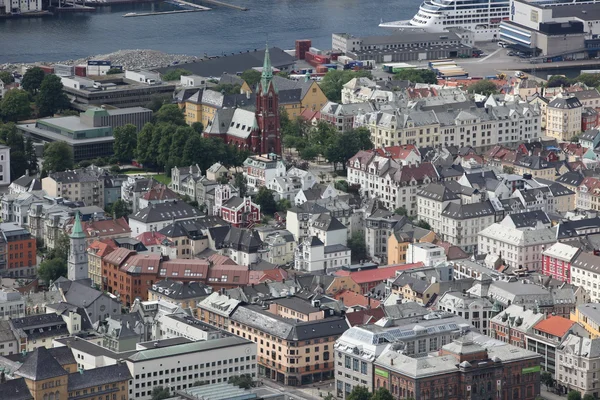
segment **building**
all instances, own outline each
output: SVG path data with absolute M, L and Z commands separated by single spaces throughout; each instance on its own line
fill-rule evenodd
M 389 237 L 387 243 L 387 261 L 390 265 L 406 263 L 408 247 L 412 243 L 429 243 L 433 242 L 437 235 L 431 230 L 424 229 L 409 223 L 407 223 L 399 227 L 397 224 L 392 233 Z
M 109 157 L 114 154 L 113 147 L 114 138 L 113 133 L 115 128 L 130 124 L 135 125 L 139 132 L 144 124 L 151 121 L 152 111 L 142 107 L 107 109 L 91 107 L 79 116 L 71 116 L 40 119 L 32 123 L 17 125 L 18 129 L 34 140 L 42 143 L 60 141 L 64 141 L 72 148 L 75 162 L 103 157 Z
M 6 277 L 30 277 L 35 276 L 37 268 L 37 256 L 36 239 L 30 234 L 28 230 L 12 223 L 0 223 L 0 275 Z
M 334 126 L 338 131 L 343 133 L 354 129 L 355 116 L 360 113 L 365 112 L 371 112 L 376 111 L 370 102 L 347 104 L 341 104 L 329 101 L 320 110 L 320 121 L 324 121 Z
M 215 195 L 215 202 L 213 215 L 220 217 L 227 223 L 235 227 L 252 227 L 254 224 L 259 223 L 261 218 L 260 205 L 253 202 L 251 198 L 247 196 L 243 197 L 232 195 L 230 185 L 219 185 L 214 189 Z
M 148 301 L 164 301 L 175 304 L 183 309 L 187 309 L 196 310 L 197 304 L 207 297 L 212 293 L 212 288 L 198 282 L 187 282 L 165 280 L 154 283 L 148 290 Z
M 350 265 L 351 257 L 351 250 L 344 245 L 340 244 L 325 245 L 317 236 L 310 236 L 298 245 L 295 250 L 294 264 L 294 268 L 299 271 L 303 271 L 311 273 L 317 273 L 326 271 L 329 268 L 341 267 Z
M 490 327 L 489 322 L 493 315 L 493 303 L 488 299 L 475 297 L 468 293 L 464 293 L 456 291 L 449 291 L 442 294 L 440 293 L 437 303 L 437 310 L 448 312 L 461 317 L 470 322 L 473 327 L 478 331 L 484 334 L 488 336 Z
M 249 188 L 254 191 L 258 191 L 259 186 L 265 186 L 275 178 L 280 177 L 284 177 L 286 174 L 286 167 L 281 158 L 274 154 L 266 154 L 262 155 L 256 155 L 248 157 L 244 162 L 243 171 L 246 182 Z
M 560 347 L 556 348 L 556 368 L 555 377 L 558 387 L 562 393 L 567 393 L 572 390 L 576 390 L 583 396 L 590 395 L 596 398 L 599 394 L 598 386 L 596 381 L 597 377 L 600 372 L 600 338 L 594 338 L 590 339 L 574 334 L 569 334 Z
M 570 314 L 570 319 L 579 324 L 586 330 L 592 339 L 600 338 L 600 307 L 599 303 L 579 304 Z
M 10 148 L 4 145 L 0 145 L 0 186 L 6 186 L 10 184 L 13 177 L 11 177 L 10 160 Z
M 600 299 L 600 290 L 597 288 L 600 283 L 598 276 L 600 265 L 600 256 L 584 252 L 579 252 L 573 259 L 571 263 L 570 274 L 570 282 L 574 285 L 584 288 L 589 295 L 592 302 L 598 302 Z
M 88 269 L 87 248 L 85 240 L 85 235 L 82 229 L 79 213 L 76 213 L 74 226 L 70 235 L 70 241 L 68 263 L 68 279 L 74 281 L 88 278 Z
M 159 231 L 175 221 L 184 221 L 198 218 L 201 215 L 199 210 L 182 201 L 174 201 L 162 203 L 154 204 L 140 210 L 136 213 L 129 216 L 129 224 L 131 231 L 131 236 L 136 237 L 141 233 L 153 231 Z
M 447 258 L 443 248 L 431 243 L 412 243 L 408 245 L 406 253 L 406 263 L 410 264 L 418 262 L 422 262 L 426 266 L 430 267 L 445 262 Z
M 542 268 L 541 272 L 546 275 L 563 282 L 571 283 L 572 276 L 571 271 L 573 262 L 577 257 L 580 251 L 579 248 L 560 243 L 555 243 L 548 248 L 543 250 L 542 257 Z
M 547 107 L 547 118 L 546 135 L 562 141 L 570 141 L 574 136 L 579 135 L 582 131 L 582 115 L 583 107 L 581 102 L 577 97 L 560 94 L 551 100 Z
M 18 342 L 18 351 L 32 351 L 37 348 L 41 347 L 50 348 L 54 339 L 68 336 L 91 330 L 92 326 L 84 311 L 80 310 L 75 313 L 72 309 L 62 314 L 54 312 L 50 312 L 46 314 L 30 315 L 24 317 L 9 319 L 10 328 L 14 332 Z
M 100 207 L 104 207 L 104 180 L 100 178 L 94 173 L 85 169 L 60 172 L 55 172 L 42 179 L 42 188 L 49 196 L 56 197 L 61 197 L 68 200 L 84 202 L 87 206 L 95 205 Z
M 356 291 L 362 294 L 367 294 L 378 285 L 387 281 L 387 280 L 396 276 L 396 271 L 407 270 L 423 266 L 423 263 L 417 262 L 419 263 L 388 266 L 384 266 L 374 269 L 367 269 L 361 270 L 360 267 L 355 270 L 339 270 L 334 272 L 334 275 L 338 277 L 348 277 L 356 286 Z

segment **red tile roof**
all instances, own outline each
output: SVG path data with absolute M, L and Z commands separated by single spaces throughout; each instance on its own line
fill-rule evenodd
M 407 264 L 388 266 L 383 266 L 376 269 L 357 271 L 352 272 L 341 270 L 335 272 L 335 276 L 349 276 L 352 280 L 358 284 L 382 281 L 395 276 L 395 271 L 406 270 L 413 268 L 421 267 L 425 264 L 421 262 L 411 264 Z
M 347 313 L 346 314 L 346 319 L 350 326 L 355 326 L 359 325 L 372 324 L 384 317 L 385 317 L 385 311 L 381 308 L 373 308 Z
M 136 237 L 136 240 L 140 241 L 142 243 L 146 246 L 153 246 L 160 245 L 166 238 L 166 236 L 158 232 L 154 231 L 149 231 L 141 234 Z
M 313 110 L 306 108 L 300 115 L 304 120 L 310 121 L 314 119 L 318 120 L 321 119 L 321 115 L 320 110 Z
M 125 235 L 127 236 L 132 232 L 127 221 L 124 217 L 120 218 L 115 220 L 111 219 L 107 220 L 95 220 L 83 221 L 81 222 L 83 230 L 85 233 L 87 238 L 93 238 L 95 237 L 100 238 L 108 236 L 121 235 Z M 65 233 L 70 234 L 74 223 L 74 218 L 72 218 L 68 224 L 67 232 Z
M 279 268 L 270 270 L 250 271 L 249 276 L 249 284 L 256 284 L 266 282 L 280 282 L 288 278 L 288 274 L 286 270 Z
M 394 146 L 379 148 L 375 150 L 380 156 L 387 157 L 391 156 L 395 160 L 404 160 L 413 152 L 420 156 L 420 153 L 415 145 L 409 144 L 405 145 L 399 146 Z
M 208 257 L 207 260 L 213 263 L 214 266 L 225 265 L 233 266 L 238 265 L 238 264 L 228 257 L 227 256 L 216 253 Z
M 113 251 L 118 248 L 117 244 L 111 239 L 99 239 L 101 240 L 96 240 L 90 244 L 88 248 L 88 252 L 91 251 L 98 257 L 103 257 L 109 254 Z
M 163 184 L 159 184 L 154 186 L 154 187 L 144 194 L 143 199 L 151 201 L 169 200 L 178 199 L 179 197 L 176 193 Z
M 549 316 L 548 318 L 537 323 L 534 327 L 534 329 L 538 330 L 551 335 L 559 337 L 563 337 L 575 323 L 575 322 L 560 316 Z
M 343 290 L 334 295 L 335 300 L 341 300 L 343 304 L 347 307 L 359 306 L 366 307 L 370 307 L 374 308 L 378 307 L 382 303 L 378 300 L 374 299 L 370 299 L 362 294 L 357 293 L 349 290 Z
M 114 265 L 119 266 L 127 260 L 131 255 L 135 254 L 136 251 L 125 248 L 118 248 L 103 258 L 103 261 Z

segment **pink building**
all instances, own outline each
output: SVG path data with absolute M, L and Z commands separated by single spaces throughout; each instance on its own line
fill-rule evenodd
M 544 250 L 542 254 L 542 272 L 543 274 L 564 282 L 571 283 L 571 264 L 580 252 L 579 248 L 560 243 L 556 243 Z

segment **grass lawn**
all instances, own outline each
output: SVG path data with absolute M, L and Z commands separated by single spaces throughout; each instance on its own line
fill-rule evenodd
M 127 175 L 144 175 L 150 177 L 151 177 L 157 181 L 166 185 L 167 185 L 171 182 L 171 178 L 166 176 L 165 174 L 159 174 L 149 173 L 142 170 L 133 170 L 131 171 L 121 172 Z
M 159 182 L 164 184 L 167 185 L 171 182 L 171 178 L 166 176 L 165 174 L 159 174 L 157 175 L 153 175 L 152 178 L 153 178 Z

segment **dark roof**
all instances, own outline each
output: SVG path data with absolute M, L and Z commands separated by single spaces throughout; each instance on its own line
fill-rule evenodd
M 22 317 L 16 318 L 10 320 L 12 324 L 15 329 L 29 329 L 47 325 L 64 324 L 64 320 L 61 316 L 54 313 L 50 313 L 48 314 L 41 314 Z
M 219 226 L 213 227 L 208 229 L 208 233 L 210 237 L 214 242 L 215 248 L 219 249 L 223 247 L 223 243 L 229 232 L 231 228 L 229 225 Z
M 319 311 L 319 308 L 312 306 L 310 302 L 295 296 L 292 297 L 276 299 L 273 302 L 295 311 L 305 314 L 307 314 Z
M 290 208 L 288 211 L 295 213 L 304 213 L 319 214 L 328 213 L 328 209 L 315 202 L 308 201 L 300 205 Z
M 594 217 L 585 219 L 577 220 L 561 221 L 558 225 L 557 239 L 560 240 L 565 238 L 574 237 L 585 234 L 587 229 L 593 229 L 597 230 L 600 225 L 600 217 Z
M 548 107 L 564 109 L 571 109 L 579 107 L 582 107 L 582 104 L 578 98 L 574 97 L 565 98 L 561 97 L 557 97 L 549 102 Z
M 102 292 L 93 288 L 88 285 L 84 285 L 77 281 L 73 281 L 67 291 L 63 290 L 65 299 L 69 303 L 78 307 L 87 307 L 91 305 L 95 300 L 104 295 Z
M 431 183 L 417 193 L 418 195 L 437 201 L 442 201 L 458 200 L 459 198 L 457 195 L 441 183 Z
M 318 229 L 329 232 L 337 230 L 343 230 L 347 229 L 338 219 L 328 214 L 321 214 L 313 221 L 312 226 Z
M 248 305 L 238 307 L 230 317 L 231 320 L 242 323 L 248 326 L 285 340 L 296 340 L 300 341 L 323 337 L 340 335 L 349 328 L 347 321 L 341 317 L 330 317 L 319 320 L 304 322 L 287 318 L 272 314 L 266 310 L 257 305 Z
M 163 280 L 153 284 L 150 290 L 154 291 L 173 299 L 185 299 L 202 297 L 207 296 L 213 291 L 208 286 L 198 282 L 183 282 L 168 280 Z
M 589 129 L 584 132 L 579 136 L 579 140 L 583 140 L 594 141 L 595 138 L 600 134 L 600 130 L 596 129 Z
M 235 227 L 231 227 L 229 231 L 225 237 L 223 241 L 223 245 L 233 249 L 251 253 L 256 252 L 262 243 L 262 241 L 257 231 L 254 231 Z
M 192 220 L 187 220 L 177 221 L 164 227 L 158 232 L 170 238 L 185 236 L 192 238 L 203 236 L 209 229 L 213 227 L 226 225 L 224 220 L 217 216 L 205 216 Z
M 39 347 L 33 351 L 21 366 L 15 373 L 22 377 L 36 381 L 39 381 L 66 375 L 67 373 L 58 362 L 45 347 Z
M 234 75 L 256 67 L 262 67 L 264 62 L 265 50 L 262 49 L 254 51 L 250 51 L 243 53 L 233 55 L 216 57 L 211 59 L 207 59 L 199 60 L 195 62 L 157 69 L 161 74 L 171 70 L 182 68 L 189 71 L 193 74 L 205 77 L 220 77 L 223 73 L 234 74 Z M 285 53 L 282 49 L 275 47 L 269 48 L 269 53 L 272 66 L 279 69 L 283 67 L 287 67 L 295 63 L 295 58 Z
M 349 249 L 345 246 L 341 244 L 332 244 L 334 245 L 329 245 L 325 246 L 324 251 L 325 254 L 328 254 L 338 252 L 348 251 Z
M 23 378 L 14 379 L 8 380 L 4 383 L 0 385 L 0 399 L 13 400 L 33 400 L 34 398 L 31 394 Z
M 310 242 L 310 246 L 313 247 L 318 246 L 322 246 L 325 244 L 316 236 L 312 236 Z
M 201 215 L 199 210 L 189 205 L 183 201 L 175 201 L 171 202 L 153 204 L 129 216 L 129 218 L 135 220 L 146 223 L 158 222 L 175 219 L 176 220 L 197 217 Z
M 550 220 L 548 216 L 545 211 L 539 210 L 534 210 L 520 213 L 510 214 L 508 216 L 514 224 L 516 228 L 535 227 L 538 221 L 545 225 L 550 225 Z
M 577 171 L 569 171 L 560 176 L 555 179 L 555 182 L 572 186 L 579 186 L 584 179 L 585 178 L 583 174 L 581 172 Z
M 69 374 L 68 381 L 68 391 L 74 391 L 92 387 L 121 382 L 132 379 L 129 369 L 125 363 L 113 365 L 84 370 L 83 370 Z
M 478 203 L 464 204 L 449 203 L 442 212 L 442 215 L 454 219 L 465 219 L 478 218 L 486 216 L 494 215 L 496 211 L 489 200 L 487 201 Z

